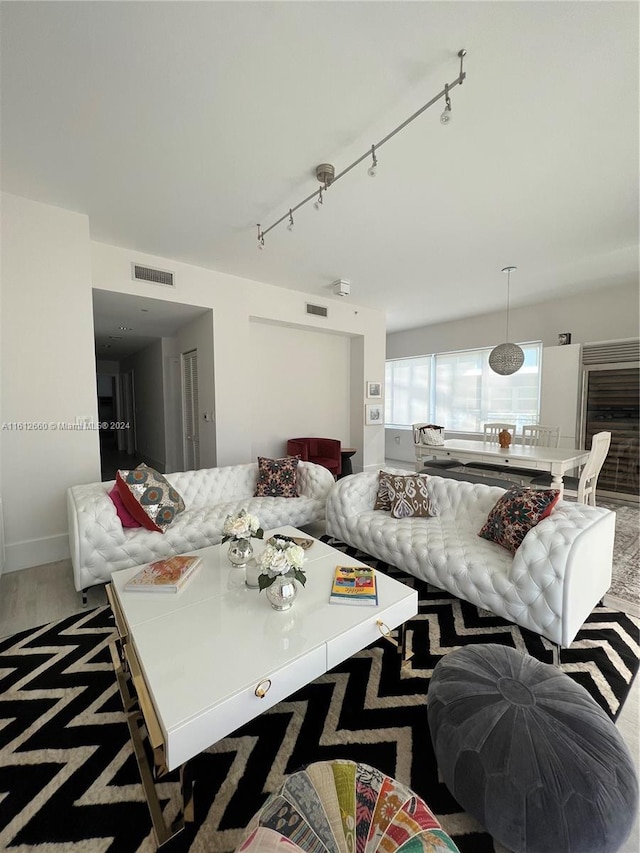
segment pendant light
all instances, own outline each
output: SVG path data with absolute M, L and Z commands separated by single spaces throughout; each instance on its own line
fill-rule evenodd
M 509 304 L 510 274 L 518 268 L 514 266 L 510 266 L 502 269 L 502 273 L 507 273 L 508 280 L 507 285 L 506 338 L 506 342 L 495 347 L 491 352 L 489 356 L 489 365 L 494 372 L 500 375 L 511 375 L 517 372 L 522 366 L 524 362 L 524 353 L 521 347 L 516 344 L 509 342 Z

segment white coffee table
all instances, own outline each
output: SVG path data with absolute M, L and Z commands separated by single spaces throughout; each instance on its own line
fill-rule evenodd
M 417 591 L 383 574 L 377 573 L 379 603 L 377 607 L 328 604 L 331 581 L 336 565 L 364 565 L 317 539 L 305 555 L 306 586 L 300 590 L 292 609 L 281 613 L 271 608 L 265 594 L 244 585 L 244 569 L 233 568 L 226 557 L 227 544 L 191 552 L 204 558 L 200 570 L 178 594 L 126 592 L 122 588 L 139 567 L 114 572 L 108 593 L 120 632 L 119 648 L 112 653 L 126 710 L 130 712 L 129 725 L 159 845 L 172 836 L 165 824 L 148 768 L 143 766 L 144 750 L 140 750 L 140 723 L 143 717 L 153 750 L 156 778 L 178 767 L 182 771 L 185 819 L 192 817 L 187 761 L 350 656 L 396 628 L 417 614 Z M 276 529 L 289 536 L 306 536 L 291 526 Z M 256 558 L 265 546 L 260 540 L 252 540 Z M 136 697 L 128 688 L 133 681 Z

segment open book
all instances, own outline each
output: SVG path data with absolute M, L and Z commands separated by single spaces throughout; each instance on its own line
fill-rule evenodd
M 146 566 L 132 578 L 124 587 L 124 591 L 161 592 L 176 592 L 181 589 L 202 562 L 201 557 L 179 555 L 156 561 Z
M 338 566 L 335 571 L 330 596 L 329 603 L 377 606 L 378 602 L 376 578 L 375 571 L 370 568 L 347 566 Z

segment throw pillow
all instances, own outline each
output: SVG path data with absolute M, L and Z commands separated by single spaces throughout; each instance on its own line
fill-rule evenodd
M 374 510 L 390 511 L 391 506 L 388 489 L 388 478 L 393 475 L 379 470 L 378 490 L 374 507 Z
M 117 472 L 116 483 L 117 490 L 127 510 L 144 528 L 163 533 L 178 514 L 186 508 L 182 498 L 161 473 L 143 463 L 133 470 L 122 470 Z
M 112 489 L 108 492 L 108 496 L 114 505 L 118 516 L 124 528 L 137 528 L 142 526 L 129 512 L 124 505 L 122 499 L 117 490 L 117 485 L 114 485 Z
M 387 475 L 387 488 L 392 518 L 420 517 L 435 516 L 436 513 L 428 493 L 427 476 L 423 475 Z
M 258 477 L 255 496 L 293 498 L 298 497 L 297 486 L 297 468 L 301 456 L 291 456 L 278 459 L 272 459 L 258 456 Z
M 513 553 L 518 549 L 528 531 L 549 515 L 559 498 L 560 491 L 556 489 L 540 490 L 516 487 L 509 490 L 502 495 L 490 512 L 486 521 L 478 535 L 486 539 L 497 543 Z

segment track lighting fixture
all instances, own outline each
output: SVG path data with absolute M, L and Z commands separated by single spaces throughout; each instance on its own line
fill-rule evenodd
M 378 163 L 375 152 L 375 146 L 372 144 L 371 149 L 372 163 L 368 170 L 367 174 L 372 178 L 376 177 L 377 173 L 377 167 Z
M 445 84 L 445 107 L 440 117 L 440 122 L 444 125 L 448 124 L 451 120 L 451 100 L 448 93 L 449 86 Z
M 462 84 L 466 77 L 466 73 L 463 69 L 463 65 L 466 49 L 461 49 L 457 55 L 460 61 L 459 71 L 458 75 L 452 82 L 445 84 L 443 89 L 414 113 L 376 144 L 372 145 L 370 149 L 336 175 L 334 165 L 325 163 L 316 166 L 316 176 L 322 187 L 313 192 L 265 229 L 258 225 L 258 248 L 264 248 L 264 236 L 283 221 L 288 220 L 287 229 L 291 231 L 294 225 L 293 213 L 308 202 L 314 199 L 314 208 L 318 211 L 323 203 L 323 195 L 329 187 L 370 156 L 372 161 L 367 171 L 368 176 L 376 177 L 378 161 L 376 154 L 377 150 L 424 112 L 442 98 L 445 98 L 445 108 L 439 119 L 442 124 L 448 124 L 451 119 L 451 100 L 448 92 L 456 86 Z

